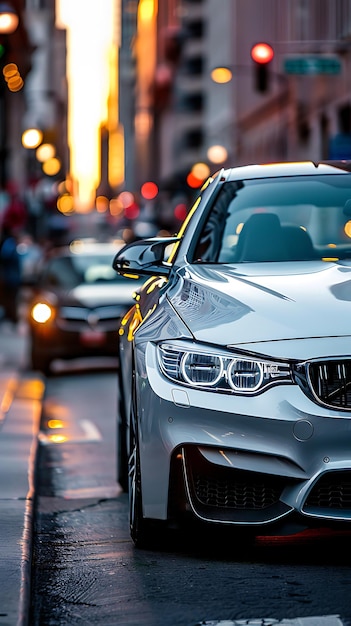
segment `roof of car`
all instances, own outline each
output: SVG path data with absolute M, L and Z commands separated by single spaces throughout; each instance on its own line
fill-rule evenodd
M 318 174 L 346 174 L 351 172 L 351 161 L 321 161 L 319 162 L 305 161 L 299 162 L 287 162 L 258 164 L 246 165 L 225 169 L 218 173 L 223 181 L 231 181 L 235 180 L 287 176 L 315 175 Z
M 113 256 L 124 246 L 124 242 L 120 240 L 104 242 L 97 241 L 89 239 L 78 239 L 73 241 L 68 245 L 52 248 L 48 253 L 48 257 L 57 256 L 65 256 L 74 254 L 77 255 L 109 255 Z

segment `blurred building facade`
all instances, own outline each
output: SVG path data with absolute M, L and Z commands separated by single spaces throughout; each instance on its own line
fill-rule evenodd
M 22 131 L 31 128 L 39 129 L 43 132 L 42 143 L 52 143 L 56 152 L 62 162 L 62 169 L 61 174 L 65 174 L 69 165 L 69 157 L 67 147 L 67 92 L 66 69 L 66 34 L 64 30 L 55 28 L 55 0 L 25 0 L 25 11 L 23 17 L 33 49 L 32 58 L 32 68 L 24 87 L 26 102 L 26 110 L 22 122 Z M 27 175 L 29 179 L 43 176 L 41 165 L 35 157 L 35 150 L 27 150 Z
M 118 121 L 123 131 L 124 182 L 109 191 L 113 197 L 126 190 L 137 194 L 145 181 L 154 180 L 161 190 L 152 208 L 159 216 L 173 210 L 174 203 L 191 201 L 198 190 L 187 186 L 187 175 L 196 163 L 205 163 L 212 173 L 223 166 L 280 160 L 351 158 L 351 0 L 214 0 L 116 0 L 119 6 L 120 22 L 118 88 Z M 55 0 L 10 0 L 19 13 L 21 28 L 12 41 L 25 75 L 25 87 L 17 94 L 7 94 L 6 147 L 6 178 L 27 193 L 33 182 L 49 183 L 35 157 L 35 150 L 25 149 L 21 143 L 22 132 L 31 126 L 40 127 L 47 139 L 54 143 L 62 164 L 60 175 L 63 179 L 69 171 L 69 154 L 67 143 L 66 35 L 64 30 L 55 28 Z M 267 89 L 259 90 L 255 79 L 256 68 L 251 58 L 251 47 L 258 42 L 267 42 L 273 47 L 274 57 L 269 65 Z M 221 66 L 233 72 L 231 80 L 221 83 L 213 81 L 212 70 Z M 108 172 L 102 171 L 101 180 L 109 179 Z M 108 168 L 108 158 L 101 163 L 102 169 Z
M 14 0 L 10 6 L 19 18 L 18 25 L 15 31 L 9 34 L 0 34 L 1 53 L 0 57 L 1 73 L 0 98 L 1 102 L 0 119 L 1 132 L 0 137 L 0 167 L 1 173 L 0 180 L 1 194 L 3 195 L 11 186 L 16 188 L 21 185 L 25 177 L 25 166 L 21 154 L 21 135 L 17 130 L 21 127 L 26 108 L 25 96 L 23 86 L 31 69 L 31 58 L 33 50 L 27 28 L 23 17 L 25 9 L 25 0 Z M 10 88 L 3 72 L 9 63 L 14 67 L 18 78 L 18 87 Z M 16 176 L 12 176 L 14 172 L 18 172 Z
M 279 160 L 351 158 L 351 0 L 296 0 L 285 2 L 278 0 L 183 0 L 166 0 L 159 4 L 157 27 L 158 52 L 154 77 L 153 126 L 154 144 L 150 143 L 151 153 L 144 158 L 153 163 L 155 175 L 167 185 L 184 184 L 186 174 L 195 162 L 206 162 L 213 172 L 221 166 Z M 255 81 L 255 66 L 251 58 L 251 47 L 258 42 L 268 42 L 274 50 L 274 57 L 269 66 L 268 86 L 265 91 L 258 90 Z M 216 83 L 211 77 L 212 70 L 220 65 L 232 70 L 232 79 L 226 83 Z M 210 159 L 212 147 L 222 147 L 222 161 Z M 136 67 L 138 84 L 143 78 Z
M 37 233 L 37 226 L 45 217 L 44 213 L 47 199 L 51 202 L 54 195 L 52 177 L 45 174 L 42 168 L 42 162 L 36 158 L 36 149 L 25 147 L 22 134 L 31 129 L 39 130 L 41 134 L 40 144 L 50 143 L 63 165 L 59 174 L 63 176 L 68 164 L 66 132 L 66 113 L 67 91 L 65 80 L 65 32 L 55 29 L 55 0 L 9 0 L 8 4 L 17 14 L 20 21 L 15 32 L 6 36 L 6 59 L 2 59 L 2 67 L 6 63 L 15 63 L 23 81 L 17 91 L 13 91 L 7 87 L 3 76 L 1 76 L 4 105 L 1 112 L 1 122 L 3 131 L 1 164 L 2 168 L 0 218 L 9 206 L 15 194 L 24 202 L 28 210 L 28 223 L 33 229 L 33 234 L 40 234 L 40 227 Z

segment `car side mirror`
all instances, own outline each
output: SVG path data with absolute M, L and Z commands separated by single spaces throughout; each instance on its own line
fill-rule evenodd
M 180 241 L 179 237 L 167 237 L 157 238 L 158 237 L 136 241 L 126 245 L 116 254 L 112 264 L 113 269 L 122 275 L 135 278 L 145 275 L 150 276 L 154 275 L 159 276 L 168 276 L 170 272 L 172 265 L 165 260 L 166 251 L 167 247 Z

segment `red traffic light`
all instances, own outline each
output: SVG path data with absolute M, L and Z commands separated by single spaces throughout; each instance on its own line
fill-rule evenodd
M 254 45 L 251 49 L 251 58 L 257 63 L 262 64 L 266 64 L 272 61 L 274 55 L 274 51 L 272 47 L 268 44 L 263 42 L 261 42 Z
M 149 181 L 143 184 L 141 188 L 141 194 L 144 199 L 153 199 L 157 196 L 159 189 L 158 191 L 158 187 L 155 182 Z

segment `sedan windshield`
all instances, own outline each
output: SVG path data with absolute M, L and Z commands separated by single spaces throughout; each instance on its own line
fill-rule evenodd
M 79 254 L 76 255 L 72 254 L 51 259 L 48 264 L 43 274 L 42 281 L 47 287 L 72 288 L 82 284 L 91 284 L 111 282 L 114 283 L 124 281 L 123 277 L 118 275 L 112 268 L 111 259 L 110 255 L 96 255 L 98 256 Z
M 228 182 L 224 184 L 211 206 L 196 246 L 193 262 L 218 263 L 232 263 L 282 261 L 328 260 L 351 259 L 351 177 L 347 175 L 317 175 L 311 176 L 281 177 Z

